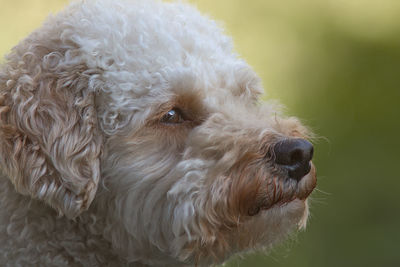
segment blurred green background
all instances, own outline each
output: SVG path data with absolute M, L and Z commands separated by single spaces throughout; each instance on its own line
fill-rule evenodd
M 275 249 L 268 255 L 254 254 L 231 260 L 226 266 L 231 267 L 285 266 L 304 267 L 371 266 L 400 267 L 400 134 L 400 1 L 396 0 L 227 0 L 191 0 L 199 9 L 223 23 L 228 33 L 233 36 L 236 50 L 243 56 L 262 78 L 267 93 L 266 98 L 278 99 L 287 106 L 287 113 L 299 117 L 320 136 L 315 145 L 315 163 L 318 169 L 318 190 L 312 194 L 311 215 L 307 230 Z M 0 56 L 4 54 L 22 38 L 41 23 L 48 13 L 58 11 L 68 1 L 60 0 L 0 0 Z

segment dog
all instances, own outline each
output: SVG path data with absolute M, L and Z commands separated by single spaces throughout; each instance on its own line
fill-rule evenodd
M 233 51 L 232 42 L 218 24 L 185 3 L 165 3 L 154 0 L 89 0 L 72 3 L 58 14 L 48 18 L 43 25 L 14 47 L 0 69 L 0 266 L 207 266 L 222 263 L 233 254 L 269 248 L 296 230 L 305 227 L 308 214 L 307 200 L 316 185 L 316 172 L 311 160 L 313 156 L 312 134 L 297 118 L 284 116 L 278 104 L 259 101 L 263 90 L 259 78 L 247 63 Z

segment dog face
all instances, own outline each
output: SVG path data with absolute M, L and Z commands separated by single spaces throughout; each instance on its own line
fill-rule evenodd
M 216 24 L 187 5 L 144 1 L 103 1 L 76 3 L 55 17 L 49 19 L 43 26 L 15 48 L 1 76 L 1 165 L 20 193 L 41 199 L 69 217 L 83 216 L 90 213 L 104 222 L 103 236 L 111 242 L 115 251 L 130 262 L 140 261 L 152 265 L 207 264 L 223 261 L 234 253 L 272 245 L 296 228 L 305 226 L 308 213 L 307 198 L 316 185 L 315 170 L 311 163 L 312 145 L 304 140 L 310 136 L 307 130 L 296 118 L 284 118 L 275 104 L 258 102 L 262 90 L 259 79 L 249 66 L 232 51 L 231 41 Z M 14 155 L 10 160 L 5 156 L 10 150 Z M 34 171 L 24 172 L 23 164 Z

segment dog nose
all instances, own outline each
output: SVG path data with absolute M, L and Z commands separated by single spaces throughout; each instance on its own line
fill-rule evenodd
M 306 140 L 302 139 L 290 139 L 281 141 L 276 144 L 273 149 L 275 157 L 275 163 L 280 165 L 287 170 L 290 177 L 298 181 L 303 177 L 310 172 L 311 166 L 310 162 L 313 156 L 313 145 Z

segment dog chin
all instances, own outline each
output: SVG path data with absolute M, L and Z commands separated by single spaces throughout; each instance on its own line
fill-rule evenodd
M 269 241 L 261 246 L 268 249 L 278 243 L 285 239 L 290 235 L 301 229 L 305 229 L 307 221 L 309 215 L 308 200 L 306 199 L 300 199 L 296 198 L 296 199 L 281 205 L 275 205 L 270 208 L 266 210 L 262 210 L 259 215 L 255 218 L 259 227 L 263 227 L 269 234 L 264 238 Z M 253 227 L 258 227 L 256 226 L 250 226 Z

